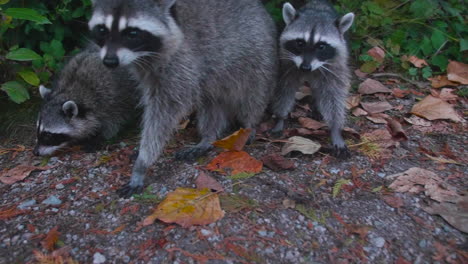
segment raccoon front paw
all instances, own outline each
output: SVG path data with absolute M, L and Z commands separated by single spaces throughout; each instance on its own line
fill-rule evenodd
M 178 160 L 189 161 L 193 161 L 202 156 L 207 152 L 211 149 L 210 148 L 202 147 L 204 148 L 198 147 L 192 147 L 190 148 L 186 148 L 177 152 L 174 157 Z
M 143 190 L 143 185 L 133 186 L 132 187 L 130 183 L 127 183 L 121 188 L 117 190 L 117 194 L 122 198 L 130 198 L 133 194 L 137 194 L 142 192 Z
M 350 158 L 351 156 L 351 154 L 349 150 L 346 146 L 343 147 L 333 146 L 333 148 L 331 152 L 332 156 L 333 156 L 341 160 L 345 160 Z

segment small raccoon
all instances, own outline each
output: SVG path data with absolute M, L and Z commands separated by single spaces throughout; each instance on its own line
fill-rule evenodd
M 348 158 L 350 154 L 342 137 L 341 132 L 345 122 L 345 101 L 347 97 L 351 78 L 348 63 L 349 52 L 345 33 L 352 25 L 354 18 L 354 13 L 349 13 L 340 18 L 329 2 L 325 0 L 311 0 L 303 7 L 296 11 L 290 3 L 285 3 L 283 7 L 283 16 L 286 26 L 280 37 L 281 79 L 276 91 L 271 107 L 273 113 L 277 119 L 277 125 L 272 129 L 272 133 L 281 133 L 284 126 L 284 120 L 291 111 L 295 102 L 295 93 L 300 86 L 306 82 L 310 84 L 313 92 L 314 105 L 330 128 L 333 147 L 333 155 L 342 158 Z
M 142 96 L 141 102 L 144 107 L 143 128 L 139 154 L 134 166 L 130 182 L 118 191 L 121 196 L 127 197 L 142 190 L 144 178 L 148 168 L 156 161 L 181 119 L 193 110 L 197 110 L 197 121 L 198 131 L 202 138 L 200 143 L 194 147 L 185 149 L 175 156 L 180 159 L 193 159 L 210 149 L 212 144 L 231 123 L 239 122 L 244 128 L 254 128 L 261 118 L 272 94 L 277 72 L 277 48 L 276 29 L 272 19 L 258 0 L 102 0 L 93 2 L 93 14 L 89 24 L 97 44 L 101 47 L 101 58 L 107 67 L 128 67 L 138 81 Z
M 89 48 L 71 59 L 64 67 L 54 85 L 53 89 L 49 89 L 43 86 L 39 88 L 40 94 L 44 101 L 37 119 L 37 143 L 33 151 L 35 155 L 52 155 L 58 150 L 70 145 L 81 144 L 87 144 L 87 147 L 92 147 L 104 139 L 109 139 L 117 133 L 121 125 L 130 118 L 137 104 L 138 98 L 135 94 L 136 82 L 132 80 L 130 75 L 123 70 L 112 71 L 102 65 L 97 48 Z

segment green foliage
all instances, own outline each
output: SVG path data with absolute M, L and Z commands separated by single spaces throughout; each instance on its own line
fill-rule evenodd
M 26 0 L 22 1 L 16 1 L 0 0 L 0 69 L 5 71 L 0 80 L 1 88 L 8 96 L 10 100 L 16 103 L 22 103 L 30 99 L 30 93 L 42 83 L 47 84 L 50 78 L 62 65 L 65 55 L 77 49 L 81 44 L 82 38 L 87 29 L 86 22 L 89 17 L 91 6 L 91 0 L 39 1 Z

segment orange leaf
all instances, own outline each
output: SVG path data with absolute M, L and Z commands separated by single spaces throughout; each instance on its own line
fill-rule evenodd
M 124 224 L 118 227 L 114 230 L 111 232 L 111 233 L 115 235 L 118 234 L 124 230 L 126 226 L 126 224 Z
M 20 215 L 25 213 L 27 211 L 17 209 L 16 207 L 12 207 L 12 208 L 2 211 L 0 211 L 0 220 L 6 220 L 15 216 Z
M 207 188 L 201 190 L 186 188 L 177 188 L 174 192 L 169 193 L 166 199 L 158 205 L 154 212 L 144 220 L 143 225 L 145 226 L 153 224 L 156 219 L 160 220 L 167 223 L 176 223 L 186 228 L 195 225 L 206 225 L 217 221 L 224 216 L 224 211 L 221 210 L 219 198 L 217 194 L 212 192 Z
M 379 47 L 376 46 L 371 49 L 367 51 L 368 55 L 374 58 L 377 62 L 382 63 L 384 61 L 385 55 L 385 51 Z
M 415 67 L 420 68 L 424 67 L 425 66 L 429 66 L 427 62 L 423 59 L 419 59 L 418 57 L 414 56 L 410 56 L 408 59 L 408 61 L 412 63 Z
M 428 78 L 431 82 L 432 87 L 435 88 L 441 88 L 447 86 L 456 86 L 460 85 L 456 83 L 449 80 L 447 75 L 440 75 L 430 78 Z
M 206 168 L 211 171 L 217 171 L 222 173 L 226 173 L 226 169 L 232 169 L 231 175 L 234 175 L 245 172 L 248 173 L 257 173 L 261 172 L 263 166 L 262 162 L 257 160 L 244 151 L 227 151 L 229 152 L 224 152 L 219 155 L 208 164 Z
M 411 113 L 421 117 L 423 117 L 429 120 L 445 119 L 449 119 L 455 122 L 461 122 L 463 119 L 457 114 L 452 105 L 439 98 L 434 97 L 429 95 L 424 99 L 412 107 Z
M 29 165 L 23 164 L 16 167 L 6 171 L 0 173 L 0 181 L 5 184 L 12 184 L 14 183 L 22 180 L 29 176 L 31 172 L 38 170 L 44 171 L 45 170 L 50 169 L 50 167 L 49 166 L 41 167 L 37 167 Z
M 233 134 L 223 139 L 214 142 L 213 145 L 217 147 L 229 150 L 241 151 L 245 145 L 247 141 L 248 140 L 252 130 L 250 128 L 248 129 L 241 129 Z
M 58 232 L 58 226 L 55 227 L 49 231 L 45 239 L 41 242 L 43 247 L 47 250 L 51 252 L 54 248 L 55 244 L 58 240 L 59 238 L 60 232 Z
M 447 69 L 448 75 L 448 80 L 466 85 L 468 84 L 468 64 L 465 64 L 460 62 L 454 61 L 450 61 L 450 62 Z

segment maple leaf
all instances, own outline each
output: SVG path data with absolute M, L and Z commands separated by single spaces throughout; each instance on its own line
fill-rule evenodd
M 226 173 L 226 169 L 232 170 L 230 175 L 234 175 L 245 172 L 248 173 L 257 173 L 261 172 L 263 166 L 262 162 L 257 160 L 244 151 L 227 151 L 229 152 L 224 152 L 219 155 L 208 164 L 205 168 L 211 171 L 216 171 L 222 173 Z
M 244 147 L 249 138 L 252 131 L 249 127 L 249 129 L 244 129 L 242 128 L 231 135 L 223 139 L 214 142 L 213 145 L 217 147 L 232 151 L 241 151 Z
M 45 250 L 52 251 L 54 248 L 55 244 L 58 240 L 61 233 L 58 230 L 58 226 L 55 226 L 57 227 L 52 228 L 47 234 L 45 239 L 41 242 Z
M 411 113 L 421 117 L 423 117 L 429 120 L 445 119 L 449 119 L 455 122 L 462 122 L 463 120 L 455 111 L 452 105 L 439 98 L 436 98 L 430 95 L 412 107 Z
M 166 199 L 158 205 L 154 212 L 144 220 L 143 225 L 145 226 L 153 224 L 156 219 L 158 219 L 166 223 L 176 223 L 185 228 L 195 225 L 206 225 L 217 221 L 224 216 L 224 212 L 221 208 L 219 198 L 217 194 L 212 192 L 207 188 L 201 190 L 188 188 L 178 188 L 173 192 L 169 193 Z
M 5 184 L 12 184 L 22 180 L 29 176 L 33 171 L 37 171 L 38 170 L 42 171 L 47 170 L 51 168 L 50 166 L 41 167 L 37 167 L 25 164 L 21 164 L 23 165 L 16 166 L 16 167 L 9 170 L 3 171 L 0 175 L 0 181 Z

